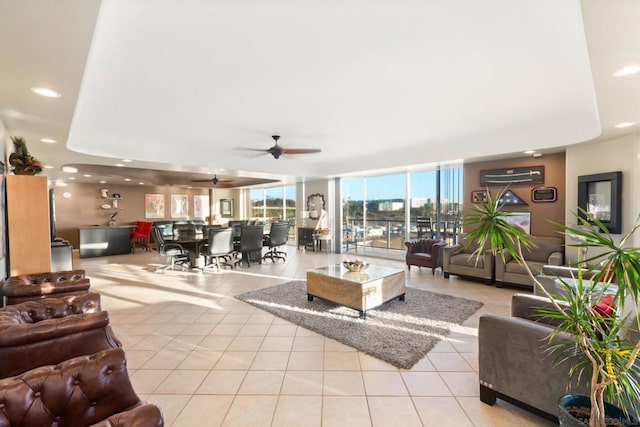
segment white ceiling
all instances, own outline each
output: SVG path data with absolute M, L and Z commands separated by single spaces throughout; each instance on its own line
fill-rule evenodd
M 135 160 L 128 167 L 161 169 L 222 176 L 292 180 L 489 157 L 531 149 L 556 151 L 567 145 L 634 132 L 638 128 L 614 129 L 616 122 L 640 120 L 640 75 L 612 78 L 613 71 L 639 60 L 640 44 L 640 2 L 633 0 L 459 0 L 446 2 L 418 0 L 278 1 L 135 0 L 0 0 L 0 116 L 10 135 L 23 135 L 35 157 L 56 168 L 46 172 L 53 179 L 65 179 L 60 166 L 72 163 L 89 175 L 93 165 L 111 166 L 125 158 Z M 240 148 L 269 148 L 272 134 L 280 134 L 283 147 L 322 148 L 320 154 L 284 156 L 278 160 Z M 62 92 L 62 99 L 45 99 L 28 91 L 33 86 L 47 86 Z M 87 180 L 121 175 L 124 168 L 102 168 Z M 56 138 L 59 144 L 43 144 L 39 138 Z

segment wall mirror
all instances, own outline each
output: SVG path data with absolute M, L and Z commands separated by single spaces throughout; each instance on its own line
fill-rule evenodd
M 325 203 L 324 196 L 320 194 L 316 193 L 317 194 L 312 194 L 308 196 L 307 201 L 307 209 L 309 213 L 309 218 L 316 220 L 320 217 L 321 210 L 325 209 Z
M 578 177 L 578 205 L 580 209 L 579 216 L 593 222 L 593 218 L 597 219 L 605 225 L 610 234 L 621 234 L 622 190 L 622 171 L 615 172 L 581 176 Z

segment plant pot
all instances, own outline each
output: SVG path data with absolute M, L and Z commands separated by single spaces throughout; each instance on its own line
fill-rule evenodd
M 34 171 L 29 169 L 26 169 L 22 170 L 15 170 L 13 171 L 15 175 L 34 175 L 37 173 Z
M 590 410 L 591 406 L 590 398 L 586 396 L 570 394 L 562 397 L 559 402 L 559 413 L 558 415 L 559 425 L 565 427 L 581 427 L 588 426 L 588 422 L 586 422 L 574 417 L 567 409 L 570 407 L 581 407 Z M 605 402 L 605 412 L 606 416 L 615 419 L 620 420 L 624 426 L 640 426 L 636 420 L 629 420 L 621 409 L 615 406 Z

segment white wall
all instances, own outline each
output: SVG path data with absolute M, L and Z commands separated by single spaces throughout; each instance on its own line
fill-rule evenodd
M 566 153 L 566 217 L 568 226 L 577 224 L 574 213 L 577 209 L 578 177 L 584 175 L 622 171 L 622 233 L 628 232 L 640 214 L 640 161 L 639 157 L 640 149 L 640 139 L 638 133 L 603 142 L 582 144 L 568 147 Z M 568 247 L 566 252 L 570 262 L 575 261 L 576 257 L 575 249 Z M 640 235 L 636 234 L 633 241 L 628 244 L 633 246 L 640 246 Z M 614 238 L 620 236 L 614 234 Z

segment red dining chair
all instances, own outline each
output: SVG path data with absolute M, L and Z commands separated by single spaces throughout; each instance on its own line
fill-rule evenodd
M 141 221 L 137 221 L 136 226 L 131 232 L 131 250 L 134 254 L 137 247 L 144 249 L 146 251 L 151 251 L 150 241 L 150 237 L 151 229 L 153 225 L 151 222 Z

